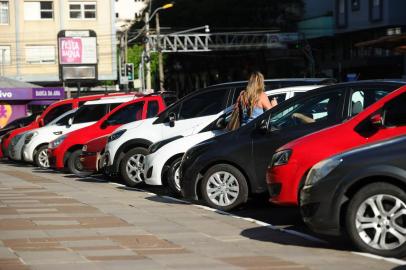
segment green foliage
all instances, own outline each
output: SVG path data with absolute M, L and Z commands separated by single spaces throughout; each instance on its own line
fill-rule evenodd
M 137 80 L 138 78 L 138 70 L 139 66 L 141 63 L 142 59 L 141 59 L 144 48 L 142 45 L 132 45 L 134 46 L 128 48 L 128 63 L 133 63 L 134 65 L 134 76 Z M 153 78 L 158 71 L 158 53 L 151 53 L 151 70 L 152 76 Z M 165 54 L 163 58 L 164 66 L 165 64 L 165 58 L 166 60 Z

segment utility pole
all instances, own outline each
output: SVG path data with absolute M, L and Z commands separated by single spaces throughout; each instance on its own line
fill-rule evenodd
M 158 56 L 159 74 L 159 87 L 161 92 L 165 91 L 164 90 L 164 80 L 165 82 L 164 73 L 163 60 L 163 56 L 161 48 L 160 39 L 160 26 L 159 13 L 157 13 L 156 16 L 156 31 L 158 46 Z
M 150 53 L 149 34 L 149 13 L 147 10 L 145 13 L 145 24 L 146 22 L 145 29 L 145 47 L 146 67 L 146 88 L 148 91 L 152 89 L 151 80 L 151 64 Z

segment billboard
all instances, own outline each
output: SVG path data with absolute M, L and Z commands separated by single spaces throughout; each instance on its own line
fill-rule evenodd
M 59 48 L 60 64 L 64 65 L 71 64 L 97 64 L 97 50 L 96 37 L 60 37 L 59 40 Z
M 98 76 L 97 67 L 98 63 L 97 54 L 97 36 L 94 30 L 62 30 L 58 33 L 59 75 L 61 80 L 71 82 L 96 81 Z

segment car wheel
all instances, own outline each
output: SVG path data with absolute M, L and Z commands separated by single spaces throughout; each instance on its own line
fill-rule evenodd
M 120 173 L 123 179 L 125 184 L 130 187 L 134 187 L 143 183 L 145 178 L 144 175 L 144 167 L 145 157 L 148 153 L 148 150 L 142 147 L 137 147 L 127 152 L 124 157 L 120 165 Z
M 360 250 L 382 256 L 397 257 L 402 257 L 406 255 L 406 195 L 404 191 L 396 186 L 388 183 L 374 183 L 364 187 L 355 194 L 349 203 L 345 221 L 348 234 L 350 238 Z
M 180 165 L 182 158 L 183 157 L 178 157 L 180 158 L 177 158 L 171 163 L 167 173 L 167 182 L 170 192 L 176 195 L 180 195 L 181 194 L 180 181 L 180 177 L 179 173 Z
M 43 168 L 48 168 L 50 167 L 49 162 L 47 151 L 48 147 L 47 145 L 42 145 L 44 146 L 39 147 L 35 153 L 34 156 L 34 162 L 36 166 Z
M 203 199 L 208 206 L 225 211 L 230 210 L 247 201 L 248 195 L 248 188 L 246 179 L 242 173 L 235 167 L 227 164 L 220 164 L 212 167 L 205 173 L 201 183 L 201 191 Z
M 80 155 L 82 154 L 82 150 L 80 148 L 72 153 L 71 154 L 67 162 L 67 166 L 70 173 L 74 174 L 77 176 L 81 177 L 85 177 L 91 175 L 91 172 L 83 171 L 83 166 L 80 160 Z

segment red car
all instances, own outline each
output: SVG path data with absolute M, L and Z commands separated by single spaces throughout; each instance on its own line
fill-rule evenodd
M 48 153 L 50 167 L 58 169 L 68 168 L 70 172 L 78 175 L 82 175 L 82 165 L 80 161 L 80 156 L 82 152 L 83 145 L 92 139 L 111 134 L 115 129 L 124 124 L 135 121 L 152 117 L 166 108 L 163 97 L 159 95 L 148 95 L 125 103 L 117 107 L 94 124 L 90 126 L 72 132 L 60 137 L 49 144 Z
M 80 157 L 80 161 L 82 165 L 82 173 L 77 176 L 84 176 L 93 174 L 99 171 L 100 167 L 100 159 L 102 152 L 107 144 L 109 135 L 105 136 L 99 137 L 88 142 L 84 145 L 82 149 L 82 153 Z
M 106 96 L 107 95 L 93 95 L 89 96 L 85 96 L 77 98 L 67 99 L 53 103 L 34 121 L 30 124 L 26 126 L 16 129 L 4 135 L 1 142 L 1 151 L 5 157 L 8 156 L 8 151 L 9 144 L 14 137 L 19 134 L 27 131 L 41 127 L 47 124 L 64 113 L 75 108 L 79 107 L 87 101 L 96 100 Z M 107 96 L 112 96 L 123 95 L 121 92 L 116 94 L 110 94 Z
M 298 139 L 288 143 L 277 150 L 273 156 L 271 163 L 267 171 L 267 182 L 269 191 L 271 196 L 270 201 L 277 204 L 286 205 L 298 205 L 300 190 L 303 186 L 309 171 L 316 163 L 331 156 L 358 146 L 368 143 L 401 135 L 406 134 L 406 126 L 398 126 L 390 122 L 396 123 L 395 119 L 405 118 L 396 105 L 405 106 L 406 102 L 406 86 L 401 88 L 389 94 L 367 108 L 346 122 L 320 131 Z M 361 109 L 369 105 L 367 99 L 374 101 L 373 97 L 359 91 L 352 92 L 352 108 L 347 108 L 356 114 Z

